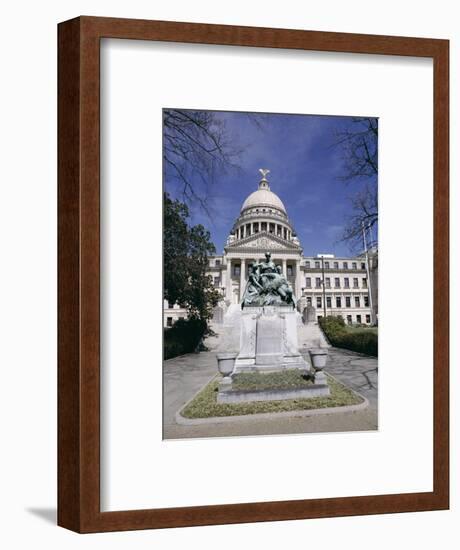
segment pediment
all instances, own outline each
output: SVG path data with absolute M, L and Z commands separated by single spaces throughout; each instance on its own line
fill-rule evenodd
M 259 251 L 274 250 L 281 251 L 279 250 L 299 251 L 300 247 L 294 243 L 285 240 L 272 234 L 266 232 L 262 232 L 247 237 L 240 240 L 234 241 L 225 247 L 226 251 L 233 250 L 246 250 L 251 251 L 255 250 Z

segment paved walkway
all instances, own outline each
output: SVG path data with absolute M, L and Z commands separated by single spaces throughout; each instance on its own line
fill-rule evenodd
M 220 436 L 219 437 L 299 433 L 357 431 L 377 430 L 377 359 L 352 352 L 330 347 L 326 371 L 348 386 L 365 396 L 369 401 L 369 407 L 363 410 L 307 417 L 277 418 L 258 420 L 249 416 L 247 420 L 194 426 L 178 425 L 175 421 L 175 413 L 217 373 L 216 351 L 190 354 L 166 361 L 164 367 L 164 439 L 194 438 Z

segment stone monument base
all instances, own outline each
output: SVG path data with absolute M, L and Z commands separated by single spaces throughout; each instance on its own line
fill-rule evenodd
M 268 401 L 275 401 L 293 399 L 304 399 L 330 395 L 330 389 L 326 382 L 325 384 L 315 384 L 308 387 L 284 389 L 258 390 L 232 390 L 230 386 L 224 388 L 220 388 L 216 398 L 218 403 L 238 403 Z
M 280 306 L 245 307 L 241 313 L 240 322 L 240 350 L 235 362 L 234 373 L 249 372 L 274 372 L 289 369 L 300 369 L 310 373 L 311 367 L 308 361 L 300 353 L 298 348 L 297 325 L 297 311 L 290 306 Z

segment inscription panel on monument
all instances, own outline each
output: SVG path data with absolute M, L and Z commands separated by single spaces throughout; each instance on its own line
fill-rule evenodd
M 283 330 L 283 321 L 273 308 L 265 308 L 265 314 L 259 317 L 257 325 L 256 348 L 256 365 L 278 365 L 282 363 L 283 356 L 282 341 L 281 335 Z

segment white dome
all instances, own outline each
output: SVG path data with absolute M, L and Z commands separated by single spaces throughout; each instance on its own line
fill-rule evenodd
M 283 203 L 279 197 L 274 193 L 268 189 L 264 188 L 260 188 L 256 191 L 255 191 L 248 196 L 244 202 L 242 207 L 241 212 L 247 209 L 257 207 L 271 208 L 275 208 L 281 211 L 286 214 L 286 210 Z

